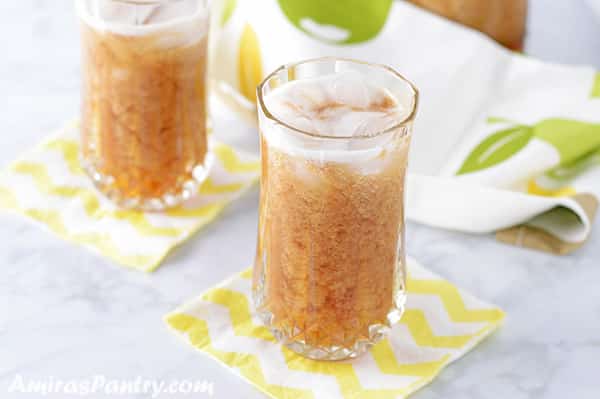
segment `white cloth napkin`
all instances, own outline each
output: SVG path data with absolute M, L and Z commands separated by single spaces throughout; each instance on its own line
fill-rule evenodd
M 213 35 L 213 76 L 220 92 L 242 94 L 234 96 L 239 108 L 252 112 L 256 85 L 264 75 L 282 64 L 309 58 L 335 55 L 391 65 L 415 83 L 420 91 L 422 101 L 417 118 L 411 155 L 407 214 L 410 219 L 433 226 L 475 233 L 498 232 L 498 238 L 504 241 L 559 253 L 566 253 L 580 246 L 589 235 L 600 192 L 600 80 L 594 68 L 549 64 L 508 51 L 482 34 L 436 16 L 402 1 L 336 2 L 324 7 L 317 0 L 264 0 L 258 8 L 252 1 L 238 0 L 234 6 L 226 0 Z

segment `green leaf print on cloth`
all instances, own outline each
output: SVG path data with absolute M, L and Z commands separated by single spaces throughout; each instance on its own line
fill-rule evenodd
M 222 27 L 226 24 L 233 14 L 237 4 L 237 0 L 224 0 L 220 23 Z
M 600 165 L 600 147 L 599 149 L 582 157 L 571 163 L 556 167 L 548 172 L 547 176 L 557 181 L 563 182 L 567 182 L 589 169 L 589 168 Z
M 587 123 L 573 120 L 555 118 L 543 120 L 534 126 L 534 133 L 536 137 L 545 141 L 552 145 L 559 151 L 561 158 L 561 165 L 568 164 L 589 153 L 600 147 L 600 124 Z
M 492 134 L 485 139 L 470 153 L 457 173 L 458 175 L 475 172 L 492 167 L 508 159 L 524 148 L 532 137 L 542 140 L 552 145 L 560 154 L 560 165 L 572 165 L 582 158 L 595 151 L 600 149 L 600 124 L 596 124 L 572 120 L 556 118 L 543 120 L 532 126 L 520 125 Z M 502 123 L 511 122 L 503 118 L 492 117 L 488 119 L 488 123 Z
M 511 157 L 527 145 L 533 135 L 533 131 L 529 126 L 521 125 L 497 132 L 489 136 L 484 140 L 470 153 L 457 173 L 459 175 L 474 172 L 491 167 L 504 161 Z
M 337 0 L 333 1 L 311 0 L 277 0 L 283 12 L 294 26 L 313 37 L 329 43 L 348 44 L 364 42 L 377 36 L 385 23 L 393 0 Z
M 590 97 L 593 98 L 600 98 L 600 72 L 596 73 L 591 92 L 590 93 Z

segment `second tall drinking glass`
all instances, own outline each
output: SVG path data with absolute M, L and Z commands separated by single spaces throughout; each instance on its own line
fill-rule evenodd
M 416 114 L 418 96 L 416 88 L 391 68 L 344 59 L 324 58 L 281 67 L 266 78 L 258 89 L 259 123 L 261 138 L 262 173 L 258 241 L 254 272 L 253 291 L 255 305 L 261 318 L 279 340 L 294 351 L 314 359 L 335 360 L 354 357 L 385 336 L 391 325 L 401 319 L 405 298 L 404 198 L 405 174 L 413 121 Z
M 177 204 L 195 193 L 198 183 L 206 177 L 210 158 L 207 147 L 207 90 L 206 75 L 207 61 L 208 9 L 206 0 L 76 0 L 82 33 L 82 115 L 81 128 L 83 165 L 99 189 L 121 206 L 147 210 L 160 210 Z

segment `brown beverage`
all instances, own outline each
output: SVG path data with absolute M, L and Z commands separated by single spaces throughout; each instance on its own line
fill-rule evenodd
M 411 2 L 436 13 L 485 33 L 506 47 L 520 52 L 523 48 L 527 15 L 527 0 L 408 0 Z

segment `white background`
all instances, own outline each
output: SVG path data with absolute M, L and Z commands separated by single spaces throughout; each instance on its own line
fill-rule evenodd
M 263 398 L 259 392 L 183 344 L 163 326 L 162 315 L 212 285 L 251 263 L 254 254 L 257 200 L 256 189 L 225 212 L 224 216 L 175 252 L 156 273 L 149 275 L 127 270 L 68 243 L 17 217 L 0 214 L 0 397 L 7 398 L 6 387 L 17 372 L 27 377 L 75 378 L 103 374 L 108 377 L 183 378 L 214 381 L 215 398 Z M 574 255 L 558 257 L 497 244 L 492 236 L 474 236 L 409 225 L 407 242 L 409 253 L 423 264 L 484 299 L 501 305 L 509 315 L 504 327 L 464 359 L 446 369 L 436 381 L 413 397 L 417 399 L 450 398 L 561 398 L 595 399 L 600 396 L 600 242 L 600 222 L 596 222 L 591 241 Z M 78 31 L 71 0 L 5 0 L 0 3 L 0 165 L 4 165 L 78 112 L 79 80 Z M 600 24 L 584 0 L 532 0 L 527 48 L 528 54 L 556 62 L 592 64 L 600 70 Z M 256 133 L 231 121 L 219 121 L 224 138 L 246 148 L 255 149 Z

